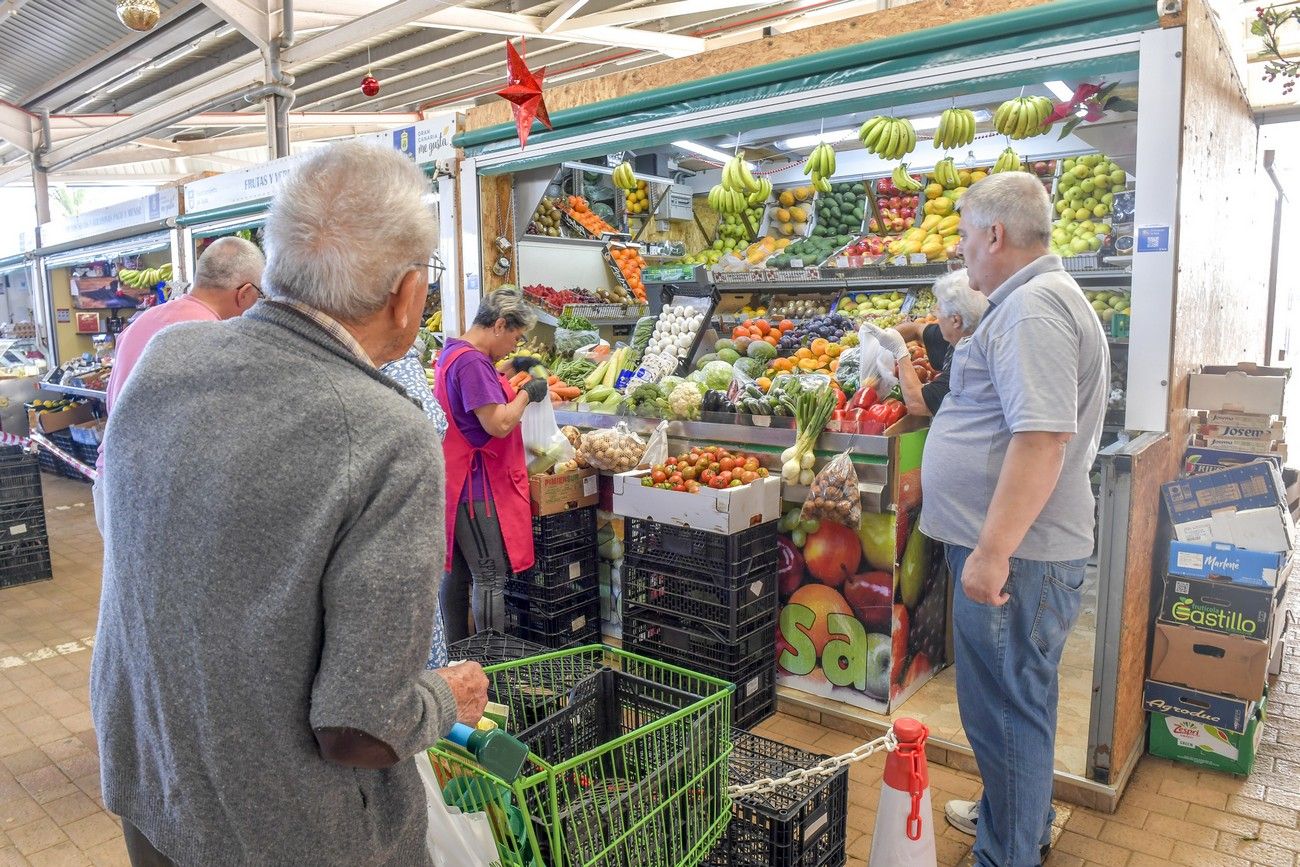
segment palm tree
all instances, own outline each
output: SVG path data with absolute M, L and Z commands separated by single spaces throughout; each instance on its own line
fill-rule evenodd
M 66 186 L 55 188 L 52 194 L 53 199 L 59 206 L 65 217 L 69 218 L 77 216 L 80 212 L 85 198 L 85 189 L 73 189 Z

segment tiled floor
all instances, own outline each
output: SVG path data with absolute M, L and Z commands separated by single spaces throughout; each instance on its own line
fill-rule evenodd
M 127 865 L 117 821 L 103 810 L 99 798 L 97 756 L 88 708 L 87 676 L 99 591 L 100 542 L 94 526 L 88 486 L 46 476 L 46 498 L 56 580 L 0 590 L 0 865 Z M 1062 830 L 1047 867 L 1182 865 L 1193 867 L 1300 867 L 1300 655 L 1292 647 L 1270 701 L 1270 715 L 1255 772 L 1247 781 L 1147 757 L 1141 762 L 1117 813 L 1108 815 L 1081 808 L 1061 808 Z M 866 867 L 884 760 L 873 758 L 852 768 L 848 825 L 849 865 Z M 970 840 L 944 824 L 941 807 L 948 798 L 976 796 L 980 782 L 970 774 L 932 765 L 930 775 L 940 865 L 958 865 L 967 857 Z M 776 716 L 759 727 L 759 732 L 814 752 L 839 753 L 858 745 L 849 737 L 790 716 Z M 1292 595 L 1292 608 L 1300 615 L 1300 595 Z

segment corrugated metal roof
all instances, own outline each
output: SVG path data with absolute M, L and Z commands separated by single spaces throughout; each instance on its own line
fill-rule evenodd
M 51 78 L 53 73 L 70 69 L 131 33 L 116 17 L 114 3 L 102 0 L 29 0 L 19 11 L 0 22 L 0 99 L 19 103 L 24 96 Z M 177 6 L 183 0 L 158 0 L 164 10 Z

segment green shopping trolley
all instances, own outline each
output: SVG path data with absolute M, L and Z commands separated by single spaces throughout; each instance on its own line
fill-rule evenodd
M 529 746 L 530 754 L 522 775 L 509 783 L 481 768 L 467 753 L 445 740 L 428 752 L 448 805 L 488 815 L 502 863 L 508 867 L 692 867 L 700 863 L 723 835 L 732 813 L 727 790 L 732 684 L 599 644 L 488 666 L 489 700 L 509 708 L 505 729 Z

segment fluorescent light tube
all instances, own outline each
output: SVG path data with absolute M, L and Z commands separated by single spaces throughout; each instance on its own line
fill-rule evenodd
M 687 140 L 672 141 L 672 145 L 679 148 L 713 160 L 724 164 L 732 158 L 732 155 L 711 147 L 703 145 Z
M 824 133 L 798 136 L 781 141 L 777 145 L 784 150 L 797 150 L 813 146 L 821 142 L 833 144 L 846 140 L 856 133 L 856 129 L 844 129 L 822 132 Z
M 1057 80 L 1045 82 L 1044 86 L 1051 91 L 1058 101 L 1070 101 L 1073 97 L 1074 91 L 1062 81 Z

